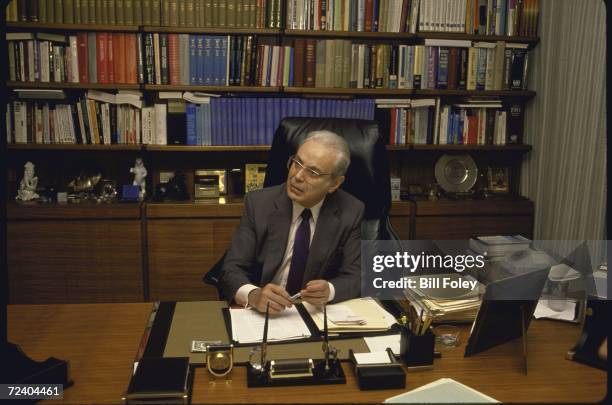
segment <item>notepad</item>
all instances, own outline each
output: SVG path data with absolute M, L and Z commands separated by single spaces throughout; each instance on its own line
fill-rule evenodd
M 451 403 L 455 404 L 462 403 L 499 403 L 499 401 L 463 384 L 450 378 L 442 378 L 433 382 L 396 396 L 385 399 L 384 403 Z
M 278 314 L 269 316 L 268 337 L 269 342 L 301 339 L 310 337 L 311 335 L 309 330 L 295 306 L 284 310 Z M 250 343 L 261 342 L 263 338 L 263 331 L 265 320 L 265 314 L 259 312 L 254 309 L 232 309 L 230 311 L 232 334 L 233 340 L 239 343 Z

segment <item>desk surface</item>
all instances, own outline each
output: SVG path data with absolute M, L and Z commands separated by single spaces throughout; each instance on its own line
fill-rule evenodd
M 152 304 L 148 303 L 124 304 L 22 305 L 8 306 L 9 341 L 19 345 L 32 359 L 40 361 L 52 356 L 70 361 L 71 375 L 75 385 L 64 392 L 64 403 L 118 403 L 129 381 L 132 365 Z M 601 400 L 606 392 L 607 372 L 564 359 L 565 352 L 574 345 L 580 331 L 579 326 L 548 320 L 532 321 L 528 334 L 529 374 L 523 375 L 520 342 L 510 342 L 469 358 L 463 358 L 463 346 L 445 351 L 441 359 L 436 359 L 433 370 L 407 372 L 407 391 L 443 377 L 453 378 L 503 402 L 593 402 Z M 233 371 L 231 383 L 210 384 L 206 369 L 196 369 L 192 403 L 269 403 L 380 402 L 386 398 L 400 393 L 404 390 L 359 391 L 349 364 L 343 363 L 348 384 L 332 386 L 247 389 L 245 367 L 238 367 Z M 466 327 L 461 337 L 464 342 L 468 331 Z

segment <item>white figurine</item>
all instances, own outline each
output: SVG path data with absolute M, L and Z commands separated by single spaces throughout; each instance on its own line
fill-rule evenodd
M 39 196 L 36 192 L 38 182 L 38 178 L 34 174 L 34 164 L 29 161 L 24 165 L 24 175 L 20 183 L 19 189 L 15 200 L 22 201 L 29 201 L 34 200 L 39 198 Z
M 144 165 L 142 158 L 138 158 L 135 160 L 135 164 L 133 168 L 130 168 L 130 172 L 134 174 L 133 185 L 139 186 L 140 190 L 139 197 L 142 201 L 146 194 L 146 183 L 145 179 L 147 175 L 147 170 Z

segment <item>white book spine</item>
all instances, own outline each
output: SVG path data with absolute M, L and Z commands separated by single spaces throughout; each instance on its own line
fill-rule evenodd
M 365 0 L 358 0 L 357 21 L 357 31 L 362 33 L 365 29 Z
M 155 104 L 155 143 L 159 145 L 167 145 L 167 129 L 166 118 L 167 104 Z
M 75 83 L 79 83 L 79 76 L 78 55 L 77 51 L 78 49 L 77 40 L 77 36 L 69 36 L 70 50 L 70 64 L 71 68 L 70 77 L 70 82 Z

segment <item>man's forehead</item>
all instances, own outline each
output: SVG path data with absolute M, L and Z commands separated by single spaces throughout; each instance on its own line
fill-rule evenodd
M 323 169 L 327 169 L 333 167 L 334 159 L 334 154 L 331 149 L 320 143 L 312 141 L 308 141 L 301 145 L 297 152 L 296 157 L 306 165 Z

